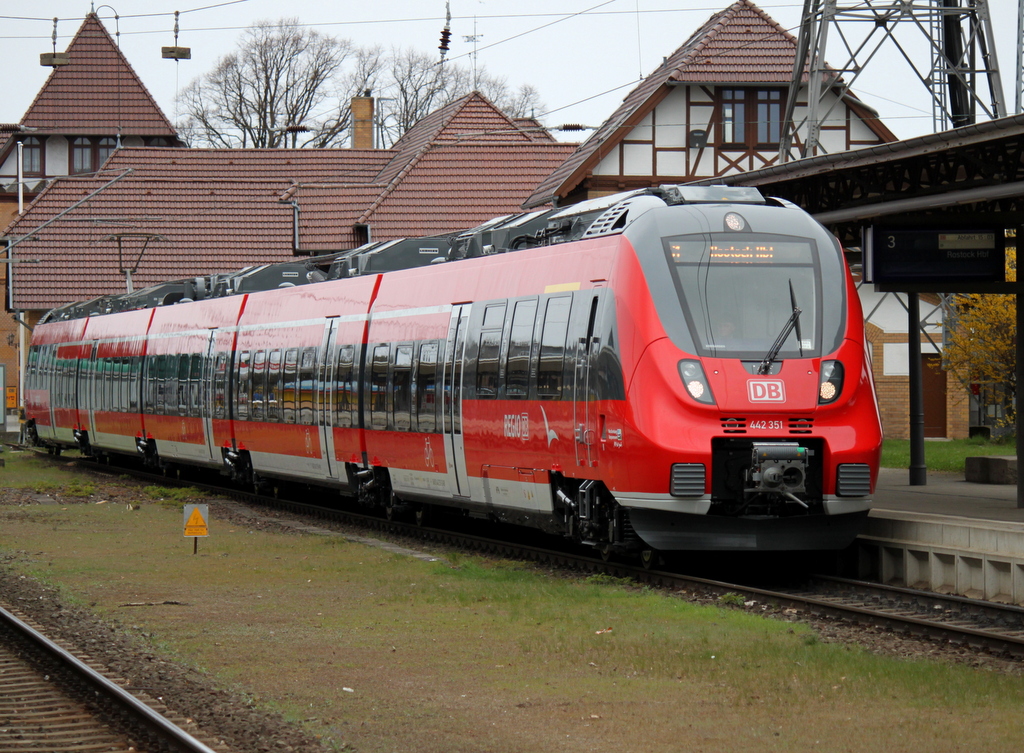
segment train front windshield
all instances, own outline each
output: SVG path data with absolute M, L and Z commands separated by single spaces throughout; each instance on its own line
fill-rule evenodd
M 811 357 L 820 355 L 822 338 L 820 329 L 821 275 L 814 243 L 809 239 L 776 235 L 752 236 L 748 234 L 690 235 L 663 239 L 681 306 L 694 341 L 701 355 L 761 360 L 791 323 L 791 330 L 782 343 L 778 358 Z

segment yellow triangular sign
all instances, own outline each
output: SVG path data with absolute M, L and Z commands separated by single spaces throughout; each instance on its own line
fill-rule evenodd
M 195 506 L 185 524 L 184 536 L 188 537 L 207 536 L 209 535 L 207 524 L 199 507 Z

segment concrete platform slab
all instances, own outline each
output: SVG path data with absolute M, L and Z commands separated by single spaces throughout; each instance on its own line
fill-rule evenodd
M 855 545 L 854 566 L 856 576 L 891 584 L 959 594 L 976 598 L 1024 605 L 1024 509 L 1017 508 L 1017 489 L 1015 484 L 976 483 L 958 474 L 928 472 L 926 486 L 911 486 L 907 469 L 882 469 L 866 529 Z

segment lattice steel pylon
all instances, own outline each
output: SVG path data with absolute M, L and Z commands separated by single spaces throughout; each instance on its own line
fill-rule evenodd
M 780 142 L 779 162 L 829 151 L 821 142 L 822 127 L 839 104 L 841 98 L 884 46 L 889 46 L 899 54 L 931 96 L 934 131 L 975 123 L 980 112 L 990 118 L 1005 117 L 1006 108 L 994 43 L 988 0 L 804 0 L 795 61 Z M 840 41 L 846 60 L 838 68 L 825 63 L 825 53 L 830 34 Z M 916 60 L 906 42 L 923 34 L 931 54 L 926 62 Z M 984 94 L 978 86 L 985 79 Z

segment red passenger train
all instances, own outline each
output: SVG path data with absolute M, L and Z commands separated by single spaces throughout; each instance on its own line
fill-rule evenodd
M 846 547 L 861 529 L 877 476 L 881 432 L 858 297 L 838 242 L 803 210 L 750 189 L 665 186 L 597 199 L 563 209 L 505 217 L 458 235 L 370 245 L 342 254 L 198 278 L 56 309 L 34 330 L 26 382 L 27 429 L 37 442 L 57 449 L 73 445 L 93 454 L 140 454 L 150 465 L 210 466 L 257 486 L 282 479 L 345 492 L 390 512 L 445 507 L 563 534 L 608 554 L 690 550 L 822 550 Z

